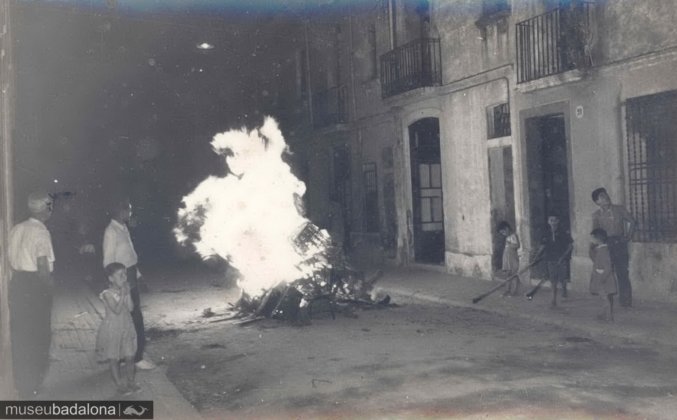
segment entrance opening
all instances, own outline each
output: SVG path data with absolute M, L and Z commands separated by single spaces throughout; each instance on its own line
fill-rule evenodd
M 551 213 L 559 216 L 561 228 L 570 230 L 570 209 L 568 163 L 568 152 L 564 114 L 554 114 L 545 116 L 526 119 L 526 131 L 528 182 L 530 218 L 530 231 L 531 241 L 535 250 L 542 236 L 548 231 L 547 218 Z M 543 264 L 538 264 L 532 271 L 532 278 L 543 278 L 545 274 Z
M 414 258 L 416 262 L 439 264 L 444 264 L 445 242 L 444 227 L 441 162 L 440 149 L 439 120 L 435 118 L 426 118 L 413 123 L 409 128 L 411 166 L 412 204 L 413 212 Z

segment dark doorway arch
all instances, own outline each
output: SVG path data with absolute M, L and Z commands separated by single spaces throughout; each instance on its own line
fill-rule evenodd
M 414 251 L 414 258 L 416 262 L 439 264 L 443 264 L 445 255 L 445 244 L 441 161 L 439 120 L 435 118 L 425 118 L 415 122 L 409 126 L 409 131 L 411 167 L 412 204 L 413 215 L 412 220 Z

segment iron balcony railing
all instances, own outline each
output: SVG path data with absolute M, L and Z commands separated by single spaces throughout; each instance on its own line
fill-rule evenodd
M 517 81 L 521 83 L 560 73 L 577 68 L 582 68 L 589 65 L 590 59 L 588 48 L 592 41 L 592 24 L 594 9 L 594 3 L 578 1 L 572 1 L 570 6 L 557 8 L 541 15 L 523 21 L 516 24 Z
M 380 57 L 381 68 L 380 77 L 383 98 L 399 94 L 416 88 L 440 85 L 442 80 L 440 43 L 440 39 L 426 38 L 421 38 L 401 46 L 388 52 Z
M 346 84 L 341 86 L 330 88 L 316 93 L 313 97 L 313 121 L 316 128 L 326 127 L 332 125 L 346 123 L 348 122 L 347 91 Z

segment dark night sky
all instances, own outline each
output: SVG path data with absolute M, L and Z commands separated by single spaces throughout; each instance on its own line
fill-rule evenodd
M 106 204 L 112 196 L 123 194 L 132 196 L 147 248 L 166 246 L 179 199 L 209 174 L 217 174 L 224 169 L 208 147 L 211 137 L 219 131 L 259 122 L 261 114 L 274 111 L 273 92 L 280 81 L 280 68 L 289 65 L 280 54 L 287 43 L 294 41 L 300 9 L 283 12 L 271 7 L 242 7 L 240 2 L 195 1 L 191 9 L 180 8 L 186 1 L 118 1 L 115 9 L 106 8 L 105 1 L 20 1 L 15 16 L 17 83 L 15 153 L 15 204 L 17 219 L 25 217 L 24 198 L 31 190 L 40 189 L 53 193 L 67 191 L 76 192 L 79 218 L 104 219 Z M 205 53 L 195 47 L 202 42 L 213 43 L 215 48 Z M 55 211 L 54 224 L 59 224 L 59 214 Z

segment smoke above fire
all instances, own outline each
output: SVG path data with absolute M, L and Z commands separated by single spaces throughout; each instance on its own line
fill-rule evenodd
M 250 131 L 244 129 L 227 131 L 216 135 L 211 143 L 213 150 L 225 160 L 230 173 L 223 177 L 210 176 L 198 185 L 195 190 L 183 198 L 182 207 L 178 212 L 179 223 L 174 231 L 177 241 L 184 244 L 192 244 L 199 255 L 205 259 L 216 256 L 222 258 L 239 271 L 238 285 L 249 295 L 256 296 L 282 282 L 288 283 L 311 276 L 318 270 L 329 267 L 325 256 L 328 233 L 321 231 L 322 240 L 309 241 L 299 244 L 299 239 L 310 224 L 309 220 L 303 215 L 302 198 L 305 192 L 305 184 L 294 176 L 290 167 L 282 158 L 290 151 L 276 121 L 270 117 L 266 117 L 261 127 Z

